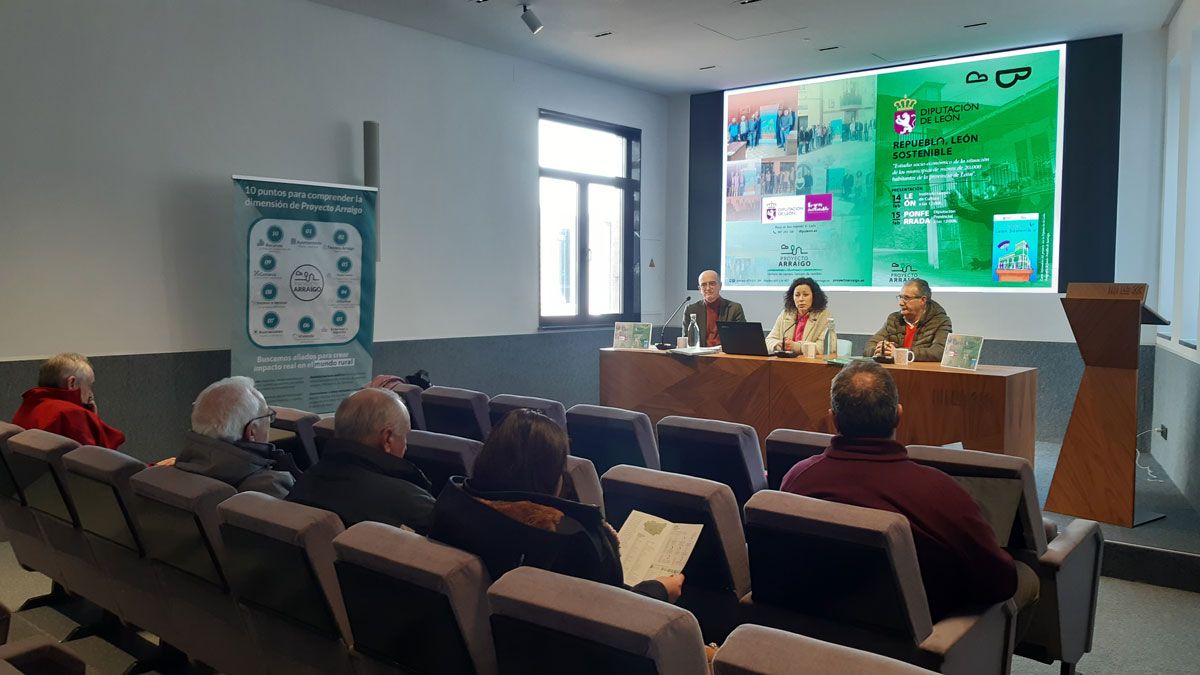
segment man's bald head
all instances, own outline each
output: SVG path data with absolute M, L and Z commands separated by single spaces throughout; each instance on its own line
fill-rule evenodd
M 831 410 L 836 428 L 841 435 L 854 438 L 890 438 L 899 422 L 900 412 L 898 391 L 894 381 L 886 369 L 873 361 L 856 361 L 845 367 L 833 380 L 831 387 Z
M 411 427 L 410 417 L 407 410 L 395 392 L 378 388 L 365 388 L 350 395 L 340 404 L 335 414 L 335 437 L 352 441 L 402 457 L 406 448 L 406 439 Z
M 718 273 L 713 270 L 705 270 L 698 276 L 698 286 L 703 298 L 705 302 L 713 303 L 720 297 L 721 283 Z

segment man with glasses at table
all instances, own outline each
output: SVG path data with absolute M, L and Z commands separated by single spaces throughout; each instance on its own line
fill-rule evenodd
M 739 303 L 723 298 L 720 294 L 722 286 L 718 273 L 713 270 L 705 270 L 699 275 L 698 286 L 702 296 L 702 300 L 688 306 L 683 317 L 683 325 L 686 332 L 690 314 L 695 314 L 701 336 L 701 347 L 713 347 L 720 344 L 717 328 L 717 322 L 746 322 L 743 307 Z
M 915 361 L 941 361 L 948 335 L 952 332 L 951 320 L 941 305 L 932 300 L 932 292 L 928 283 L 921 278 L 914 278 L 905 283 L 897 297 L 900 310 L 889 315 L 883 327 L 868 341 L 863 355 L 892 359 L 895 348 L 910 349 Z
M 234 486 L 239 492 L 254 491 L 262 492 L 282 499 L 287 496 L 300 473 L 291 457 L 268 442 L 270 426 L 275 418 L 275 411 L 268 407 L 263 395 L 255 389 L 253 380 L 243 376 L 234 376 L 217 381 L 204 389 L 194 401 L 191 420 L 192 431 L 188 434 L 183 451 L 177 457 L 173 466 L 179 469 L 213 478 Z

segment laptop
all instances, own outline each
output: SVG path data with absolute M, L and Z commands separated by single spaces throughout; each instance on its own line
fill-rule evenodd
M 716 323 L 723 353 L 728 354 L 762 356 L 768 356 L 761 322 L 724 322 L 720 321 Z

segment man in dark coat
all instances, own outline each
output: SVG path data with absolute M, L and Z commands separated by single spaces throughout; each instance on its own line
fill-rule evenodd
M 867 342 L 863 355 L 892 358 L 894 349 L 898 347 L 911 350 L 915 361 L 941 361 L 947 338 L 953 331 L 950 318 L 941 305 L 932 300 L 932 292 L 928 283 L 922 279 L 914 278 L 905 283 L 897 297 L 900 310 L 889 315 L 883 327 Z
M 404 458 L 407 437 L 411 424 L 408 412 L 396 393 L 385 389 L 367 388 L 350 395 L 339 406 L 335 415 L 335 437 L 325 444 L 321 459 L 297 480 L 287 500 L 331 511 L 338 514 L 346 527 L 367 520 L 403 527 L 425 534 L 430 528 L 435 501 L 430 492 L 431 483 L 416 466 Z
M 722 285 L 718 273 L 713 270 L 706 270 L 699 275 L 698 282 L 702 300 L 687 306 L 683 319 L 685 334 L 690 315 L 694 314 L 700 331 L 700 346 L 709 347 L 720 345 L 717 329 L 717 321 L 736 322 L 746 322 L 743 307 L 738 303 L 721 297 L 720 292 Z

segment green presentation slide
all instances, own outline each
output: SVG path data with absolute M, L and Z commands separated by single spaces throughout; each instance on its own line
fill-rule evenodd
M 1056 45 L 729 91 L 725 94 L 722 265 L 725 286 L 748 289 L 782 289 L 798 276 L 812 277 L 828 288 L 894 287 L 915 276 L 946 289 L 1056 292 L 1065 45 Z

